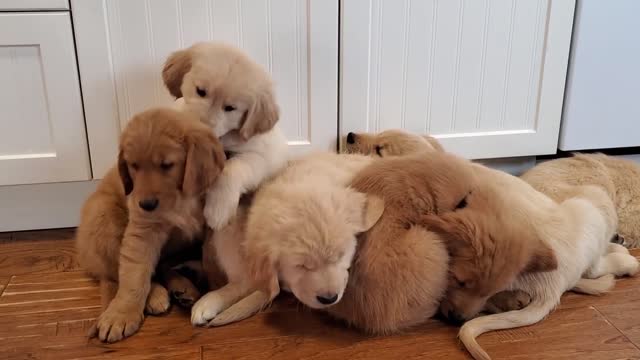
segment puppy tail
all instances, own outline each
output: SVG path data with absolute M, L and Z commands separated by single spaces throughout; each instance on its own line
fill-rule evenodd
M 272 300 L 266 292 L 257 290 L 247 296 L 225 310 L 209 322 L 209 326 L 221 326 L 245 319 L 268 307 Z
M 613 274 L 608 274 L 595 279 L 588 279 L 584 278 L 580 279 L 574 288 L 572 288 L 572 291 L 585 294 L 592 295 L 600 295 L 604 293 L 608 292 L 614 287 L 615 283 L 615 278 Z
M 530 325 L 539 322 L 551 311 L 555 308 L 557 302 L 553 301 L 535 300 L 530 304 L 521 310 L 511 311 L 479 317 L 473 319 L 467 322 L 462 326 L 458 335 L 459 338 L 473 358 L 477 360 L 490 360 L 491 358 L 481 347 L 476 341 L 476 337 L 487 332 L 497 330 L 515 328 Z

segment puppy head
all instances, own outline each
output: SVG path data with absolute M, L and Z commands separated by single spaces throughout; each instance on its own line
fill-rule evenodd
M 419 135 L 413 134 L 400 130 L 387 130 L 376 134 L 358 133 L 349 132 L 346 138 L 346 152 L 351 153 L 358 153 L 368 155 L 381 157 L 409 155 L 424 152 L 442 152 L 444 150 L 440 143 L 433 137 L 426 135 Z
M 487 300 L 495 294 L 506 289 L 521 274 L 556 270 L 557 260 L 552 250 L 534 234 L 532 229 L 524 224 L 522 219 L 510 215 L 513 210 L 501 205 L 499 200 L 493 194 L 483 193 L 483 189 L 477 187 L 458 207 L 455 211 L 438 216 L 434 215 L 427 215 L 424 220 L 427 228 L 440 234 L 445 240 L 450 256 L 450 276 L 446 298 L 442 301 L 440 310 L 443 315 L 453 322 L 459 323 L 470 319 L 482 310 Z
M 279 118 L 279 109 L 275 99 L 272 82 L 265 70 L 237 48 L 222 43 L 204 42 L 195 44 L 189 48 L 172 53 L 165 62 L 162 74 L 165 85 L 173 96 L 183 98 L 187 109 L 199 115 L 201 119 L 214 129 L 217 136 L 221 137 L 233 130 L 237 130 L 244 141 L 255 135 L 266 132 L 274 127 Z
M 178 199 L 184 196 L 198 196 L 213 184 L 223 167 L 225 158 L 221 144 L 210 130 L 189 114 L 163 108 L 156 108 L 135 115 L 126 126 L 120 138 L 120 149 L 118 159 L 118 168 L 125 194 L 129 196 L 130 210 L 151 216 L 174 208 Z
M 260 218 L 261 225 L 250 225 L 256 232 L 248 236 L 247 249 L 251 272 L 256 281 L 266 283 L 279 278 L 282 286 L 289 290 L 303 303 L 312 308 L 318 309 L 330 306 L 340 301 L 348 281 L 349 271 L 356 247 L 356 236 L 372 227 L 379 219 L 384 209 L 383 201 L 379 197 L 370 196 L 345 188 L 325 188 L 308 186 L 287 191 L 288 202 L 270 206 L 264 218 Z M 263 213 L 259 210 L 254 213 L 254 218 Z

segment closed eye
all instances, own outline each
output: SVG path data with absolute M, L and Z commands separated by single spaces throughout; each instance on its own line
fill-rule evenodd
M 162 162 L 160 166 L 162 170 L 167 171 L 171 169 L 172 169 L 174 164 L 170 162 Z

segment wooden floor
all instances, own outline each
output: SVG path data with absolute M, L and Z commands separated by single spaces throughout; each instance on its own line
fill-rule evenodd
M 174 307 L 167 316 L 147 318 L 140 332 L 127 340 L 110 345 L 86 339 L 85 334 L 99 312 L 99 296 L 97 284 L 85 276 L 75 261 L 71 230 L 0 234 L 0 359 L 180 359 L 265 359 L 269 358 L 288 359 L 312 358 L 323 359 L 464 359 L 469 358 L 456 341 L 456 329 L 434 321 L 401 335 L 386 337 L 368 337 L 344 328 L 322 315 L 302 308 L 291 298 L 279 299 L 270 310 L 245 321 L 220 328 L 203 329 L 191 327 L 187 313 Z M 640 359 L 640 278 L 620 280 L 612 293 L 599 297 L 570 294 L 565 297 L 560 308 L 539 325 L 509 331 L 501 331 L 481 336 L 478 342 L 496 359 Z

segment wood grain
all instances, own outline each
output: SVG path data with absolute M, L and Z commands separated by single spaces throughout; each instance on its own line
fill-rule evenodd
M 85 335 L 99 314 L 100 306 L 98 284 L 77 268 L 71 230 L 8 234 L 0 234 L 0 267 L 0 358 L 5 359 L 138 359 L 263 359 L 268 358 L 289 359 L 469 359 L 456 337 L 457 329 L 434 320 L 398 335 L 382 337 L 368 336 L 347 328 L 323 314 L 302 307 L 290 296 L 280 296 L 270 309 L 242 322 L 218 328 L 193 328 L 187 311 L 174 307 L 165 316 L 147 317 L 140 331 L 135 336 L 115 344 L 104 344 L 94 339 L 88 340 Z M 620 279 L 611 293 L 598 297 L 574 294 L 566 294 L 559 308 L 541 323 L 528 327 L 485 334 L 479 338 L 480 344 L 496 359 L 640 359 L 640 278 Z

